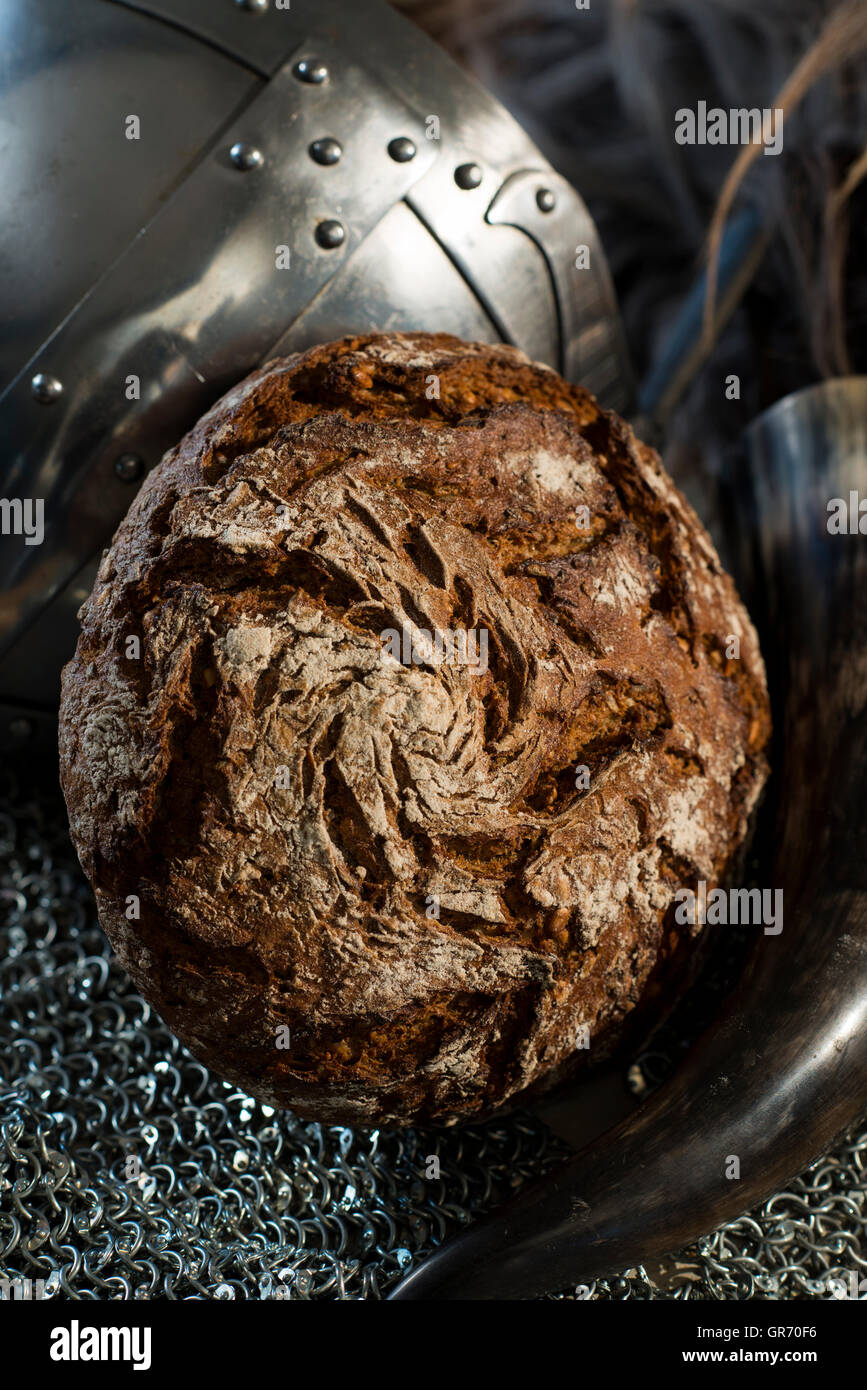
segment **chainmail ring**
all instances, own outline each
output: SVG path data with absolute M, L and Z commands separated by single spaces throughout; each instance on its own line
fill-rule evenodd
M 115 964 L 69 842 L 59 797 L 25 801 L 11 782 L 0 800 L 0 1273 L 2 1296 L 28 1294 L 73 1299 L 376 1299 L 440 1242 L 562 1158 L 565 1146 L 527 1114 L 458 1129 L 385 1132 L 308 1123 L 260 1104 L 212 1075 L 181 1047 Z M 867 1273 L 865 1180 L 867 1127 L 863 1127 L 767 1203 L 665 1261 L 553 1296 L 559 1299 L 804 1299 L 852 1296 Z M 633 1089 L 652 1088 L 671 1062 L 656 1050 L 637 1058 L 628 1072 Z

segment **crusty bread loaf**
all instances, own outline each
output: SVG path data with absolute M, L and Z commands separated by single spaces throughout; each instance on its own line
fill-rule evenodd
M 72 833 L 112 946 L 138 986 L 197 1057 L 257 1097 L 322 1120 L 387 1124 L 480 1117 L 610 1051 L 631 1012 L 695 928 L 676 925 L 672 898 L 679 885 L 721 881 L 732 862 L 765 779 L 769 715 L 762 662 L 753 629 L 703 529 L 652 453 L 587 394 L 514 350 L 421 333 L 348 338 L 263 367 L 223 398 L 149 476 L 104 558 L 63 683 L 60 759 Z

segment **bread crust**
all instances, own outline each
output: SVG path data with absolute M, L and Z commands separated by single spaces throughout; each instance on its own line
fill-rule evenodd
M 696 928 L 674 924 L 673 897 L 679 885 L 721 882 L 744 838 L 766 774 L 769 708 L 757 636 L 703 528 L 652 452 L 589 395 L 511 348 L 466 343 L 445 334 L 353 336 L 262 367 L 222 398 L 149 476 L 104 557 L 61 688 L 60 770 L 74 841 L 114 950 L 138 986 L 197 1057 L 256 1097 L 324 1121 L 390 1124 L 482 1117 L 610 1052 L 643 993 Z M 425 655 L 407 664 L 383 655 L 383 630 L 487 631 L 487 671 Z M 578 766 L 589 768 L 589 788 L 575 785 Z M 591 1047 L 575 1049 L 583 1025 Z

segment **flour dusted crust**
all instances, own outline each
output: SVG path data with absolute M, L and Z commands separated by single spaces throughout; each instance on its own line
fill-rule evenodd
M 672 897 L 679 886 L 725 878 L 764 782 L 769 720 L 763 668 L 754 631 L 700 523 L 650 450 L 590 396 L 515 350 L 420 333 L 346 338 L 260 369 L 223 398 L 149 477 L 104 558 L 63 683 L 60 763 L 73 836 L 111 943 L 137 985 L 197 1057 L 259 1098 L 328 1121 L 388 1124 L 480 1117 L 612 1050 L 636 1004 L 664 988 L 694 929 L 675 925 Z M 383 654 L 382 631 L 488 631 L 488 670 L 436 658 L 405 665 Z M 140 638 L 141 658 L 127 656 L 127 637 Z M 590 1050 L 575 1050 L 582 1025 L 589 1029 Z M 590 769 L 589 788 L 575 785 L 579 765 Z M 741 657 L 725 655 L 733 635 Z

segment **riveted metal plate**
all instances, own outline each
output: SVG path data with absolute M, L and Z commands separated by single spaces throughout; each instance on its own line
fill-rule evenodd
M 564 178 L 550 169 L 518 171 L 506 181 L 493 200 L 486 215 L 489 224 L 519 227 L 537 244 L 545 259 L 552 280 L 559 321 L 558 357 L 561 374 L 588 387 L 607 407 L 623 412 L 628 410 L 632 389 L 613 286 L 595 226 L 581 198 Z
M 28 548 L 21 538 L 6 538 L 0 584 L 5 592 L 0 614 L 0 649 L 7 648 L 36 612 L 54 596 L 87 556 L 106 542 L 130 503 L 130 489 L 112 470 L 118 454 L 140 454 L 150 466 L 218 395 L 256 364 L 437 157 L 436 143 L 424 139 L 424 120 L 382 82 L 323 38 L 311 36 L 223 134 L 201 164 L 12 384 L 1 401 L 7 425 L 7 478 L 26 479 L 26 495 L 45 500 L 45 542 Z M 331 76 L 322 87 L 299 82 L 291 73 L 295 60 L 315 55 L 328 63 Z M 29 384 L 38 372 L 57 376 L 64 384 L 63 398 L 49 407 L 36 403 Z M 324 168 L 306 153 L 312 141 L 326 135 L 339 139 L 345 152 L 339 164 Z M 260 167 L 241 172 L 228 153 L 238 141 L 254 145 L 264 156 Z M 339 220 L 346 232 L 342 245 L 326 250 L 315 240 L 318 223 Z M 395 162 L 386 149 L 395 136 L 410 136 L 419 150 L 412 162 Z M 128 381 L 140 381 L 140 400 L 127 400 Z
M 11 444 L 0 464 L 0 494 L 45 498 L 47 530 L 43 547 L 26 548 L 18 536 L 0 540 L 0 697 L 55 704 L 59 669 L 74 645 L 82 566 L 108 542 L 135 489 L 113 471 L 119 455 L 136 454 L 150 467 L 220 393 L 264 358 L 349 331 L 379 328 L 450 330 L 468 338 L 504 339 L 590 385 L 609 404 L 605 383 L 586 367 L 586 347 L 604 341 L 607 331 L 591 315 L 608 313 L 604 295 L 586 298 L 573 314 L 563 305 L 555 223 L 538 221 L 533 207 L 495 201 L 519 172 L 537 168 L 549 184 L 555 176 L 516 120 L 414 25 L 380 0 L 292 0 L 290 10 L 247 11 L 226 0 L 98 0 L 98 11 L 148 34 L 147 50 L 160 54 L 166 39 L 224 67 L 230 78 L 212 83 L 227 112 L 241 110 L 234 83 L 258 90 L 256 73 L 276 75 L 265 96 L 224 127 L 210 153 L 188 159 L 185 182 L 152 222 L 135 221 L 137 239 L 96 285 L 51 339 L 49 335 L 70 308 L 48 293 L 40 323 L 11 364 L 10 381 L 27 354 L 36 354 L 0 404 L 0 423 Z M 35 406 L 28 383 L 37 371 L 63 379 L 64 392 L 52 405 Z M 295 82 L 290 67 L 298 56 L 328 61 L 329 79 L 321 85 Z M 97 209 L 127 195 L 124 172 L 103 163 Z M 323 167 L 309 159 L 308 142 L 339 138 L 345 150 L 339 164 Z M 310 227 L 324 220 L 341 221 L 348 234 L 333 250 L 311 243 Z M 384 155 L 385 141 L 411 138 L 418 154 L 405 164 Z M 265 262 L 278 243 L 291 245 L 291 270 L 269 275 Z M 458 188 L 453 173 L 461 164 L 477 164 L 483 176 L 477 187 Z M 82 212 L 76 200 L 57 220 L 60 236 Z M 126 378 L 141 379 L 141 402 L 125 401 Z M 264 158 L 232 163 L 228 151 L 236 144 Z M 351 63 L 364 63 L 363 82 L 350 79 Z M 499 224 L 487 219 L 492 202 L 505 217 Z M 66 66 L 57 71 L 58 87 L 70 87 Z M 26 0 L 0 0 L 0 16 L 9 8 Z M 87 228 L 98 246 L 100 225 Z M 617 370 L 629 376 L 624 353 Z M 112 260 L 99 256 L 97 274 Z
M 346 332 L 434 330 L 454 334 L 469 341 L 499 342 L 500 335 L 471 288 L 447 255 L 403 201 L 392 208 L 346 264 L 340 275 L 331 281 L 274 348 L 275 355 L 286 355 L 335 338 Z
M 485 213 L 500 183 L 499 172 L 485 164 L 481 181 L 476 188 L 459 188 L 453 172 L 467 161 L 452 148 L 447 159 L 440 161 L 425 180 L 411 192 L 407 201 L 471 284 L 504 340 L 518 345 L 533 358 L 557 367 L 559 359 L 558 319 L 552 286 L 537 245 L 520 231 L 508 225 L 496 227 L 486 222 Z

